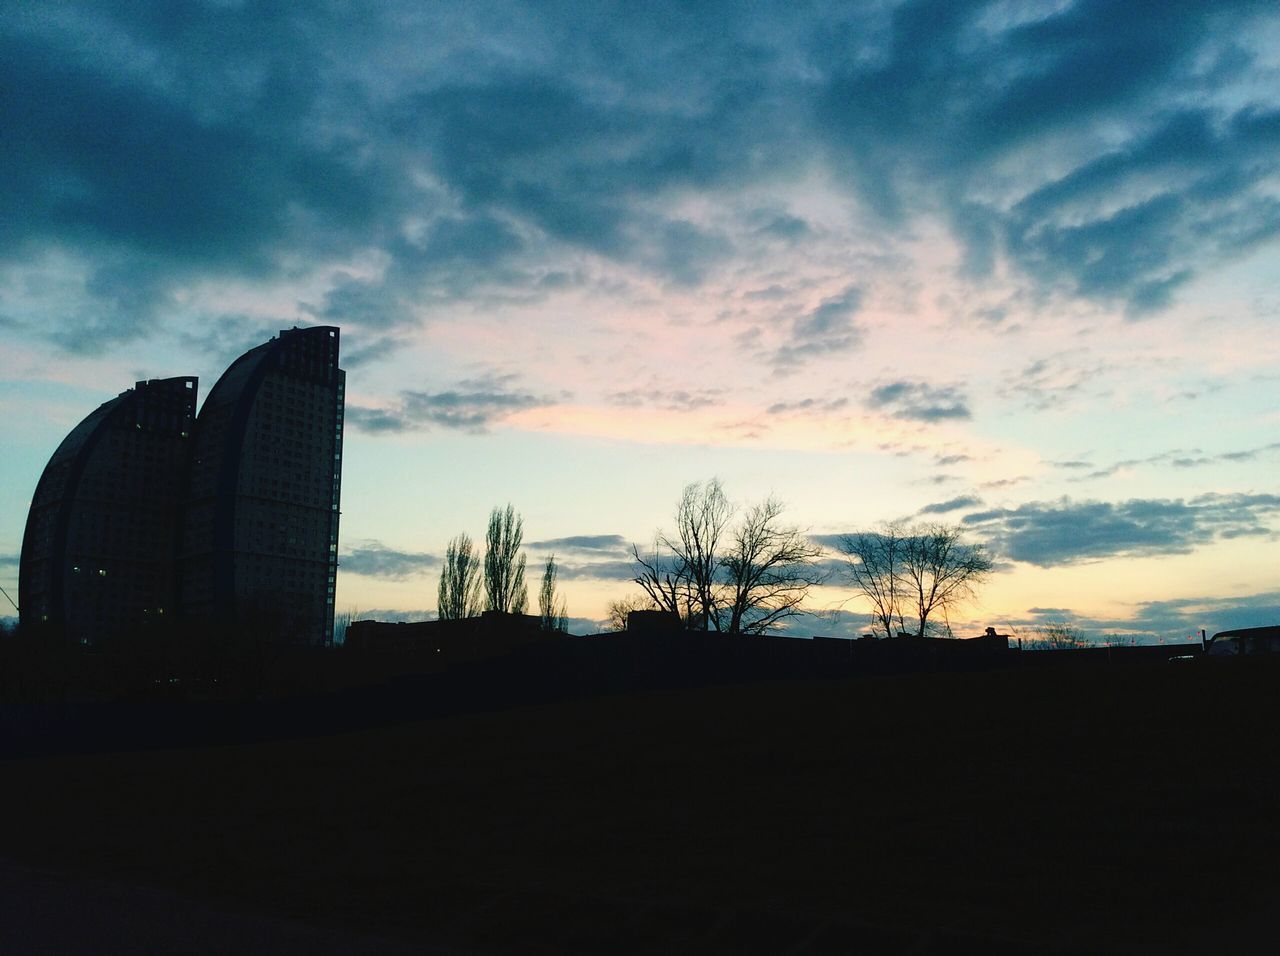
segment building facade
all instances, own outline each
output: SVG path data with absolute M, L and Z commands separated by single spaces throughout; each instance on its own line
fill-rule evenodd
M 141 382 L 95 410 L 73 429 L 54 452 L 38 483 L 27 519 L 20 562 L 20 603 L 22 618 L 89 646 L 178 610 L 178 586 L 175 553 L 181 530 L 179 515 L 184 494 L 187 459 L 195 419 L 198 382 L 193 376 Z
M 337 560 L 345 381 L 339 362 L 339 329 L 329 327 L 288 330 L 241 356 L 226 370 L 207 397 L 196 424 L 180 557 L 183 613 L 188 618 L 238 626 L 263 626 L 297 643 L 332 643 Z
M 222 374 L 196 416 L 196 378 L 144 381 L 93 412 L 62 441 L 40 478 L 28 518 L 20 565 L 20 603 L 23 624 L 51 627 L 86 645 L 163 616 L 220 630 L 252 628 L 291 643 L 330 644 L 333 638 L 345 385 L 345 373 L 340 369 L 338 328 L 289 329 L 241 356 Z

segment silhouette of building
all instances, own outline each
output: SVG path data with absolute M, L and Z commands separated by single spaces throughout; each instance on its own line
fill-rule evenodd
M 88 645 L 178 609 L 175 552 L 180 532 L 179 517 L 187 458 L 196 410 L 197 378 L 181 377 L 140 382 L 88 415 L 61 442 L 42 473 L 28 515 L 20 561 L 20 603 L 24 622 L 39 624 Z
M 188 618 L 210 620 L 226 626 L 256 622 L 300 643 L 332 643 L 337 559 L 345 374 L 339 367 L 339 330 L 331 327 L 283 330 L 278 337 L 243 354 L 224 373 L 208 395 L 196 423 L 181 552 L 183 612 Z
M 41 475 L 28 517 L 20 565 L 20 605 L 24 625 L 40 625 L 89 645 L 162 616 L 220 628 L 253 627 L 293 643 L 332 643 L 337 560 L 345 375 L 339 367 L 338 328 L 289 329 L 241 356 L 221 375 L 196 417 L 196 378 L 143 381 L 90 414 L 61 443 Z

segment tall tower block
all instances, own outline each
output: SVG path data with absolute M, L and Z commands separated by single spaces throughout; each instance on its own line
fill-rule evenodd
M 181 377 L 140 382 L 88 415 L 58 446 L 39 479 L 27 520 L 20 561 L 20 603 L 24 626 L 39 627 L 90 645 L 176 611 L 178 599 L 173 555 L 179 536 L 187 450 L 191 442 L 196 408 L 197 378 Z
M 294 643 L 327 644 L 332 643 L 338 540 L 345 376 L 339 366 L 339 330 L 333 326 L 288 330 L 239 357 L 222 375 L 209 394 L 196 420 L 180 557 L 182 610 L 187 619 L 236 628 L 262 626 Z

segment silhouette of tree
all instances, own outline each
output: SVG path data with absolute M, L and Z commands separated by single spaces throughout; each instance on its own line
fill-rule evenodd
M 438 588 L 437 613 L 440 620 L 456 620 L 479 615 L 481 608 L 481 558 L 468 535 L 463 533 L 450 540 L 447 545 L 445 559 Z
M 557 598 L 556 589 L 557 567 L 553 553 L 546 562 L 539 592 L 539 603 L 542 629 L 548 631 L 558 631 L 563 632 L 567 630 L 567 603 L 561 598 Z
M 525 614 L 528 606 L 528 596 L 524 578 L 526 559 L 520 551 L 523 537 L 523 521 L 509 503 L 505 509 L 495 507 L 491 512 L 486 537 L 486 551 L 483 564 L 483 574 L 486 608 L 505 613 Z
M 613 632 L 625 632 L 628 628 L 628 616 L 632 611 L 643 610 L 655 610 L 659 608 L 648 594 L 633 594 L 611 602 L 607 608 L 607 615 L 604 622 L 605 630 Z
M 906 534 L 900 522 L 885 523 L 878 531 L 860 532 L 843 536 L 838 547 L 846 561 L 848 574 L 854 586 L 869 602 L 873 620 L 888 638 L 905 629 L 901 610 L 903 575 L 902 565 Z
M 676 511 L 676 533 L 670 536 L 661 531 L 656 537 L 652 559 L 643 558 L 635 545 L 632 550 L 639 569 L 635 580 L 661 609 L 677 613 L 690 629 L 705 630 L 718 626 L 718 574 L 720 570 L 719 542 L 734 512 L 718 479 L 686 484 Z
M 735 510 L 717 479 L 686 485 L 676 510 L 676 534 L 657 533 L 651 556 L 643 556 L 634 544 L 631 550 L 638 569 L 634 579 L 657 608 L 678 614 L 689 629 L 713 629 L 727 633 L 761 633 L 799 612 L 810 588 L 822 579 L 813 562 L 821 550 L 809 543 L 800 529 L 780 525 L 783 505 L 772 497 L 748 509 L 739 525 L 731 530 Z
M 689 585 L 685 570 L 670 551 L 664 552 L 662 535 L 655 537 L 651 556 L 642 556 L 637 545 L 632 545 L 633 558 L 637 566 L 637 573 L 633 581 L 642 588 L 652 607 L 676 614 L 689 627 L 694 619 L 693 592 Z
M 1082 637 L 1075 626 L 1065 621 L 1048 621 L 1035 629 L 1038 636 L 1036 640 L 1031 642 L 1031 646 L 1036 649 L 1053 650 L 1076 649 L 1090 646 L 1089 642 Z
M 347 609 L 335 616 L 333 642 L 335 646 L 345 643 L 346 634 L 350 624 L 357 620 L 360 613 L 358 607 L 350 606 Z
M 972 600 L 978 586 L 986 581 L 994 567 L 983 545 L 966 545 L 961 542 L 961 532 L 958 526 L 930 524 L 916 527 L 906 540 L 902 565 L 911 601 L 915 606 L 919 634 L 924 637 L 928 631 L 930 616 L 936 612 L 946 616 L 953 608 Z
M 972 599 L 977 589 L 989 577 L 993 564 L 983 545 L 963 545 L 959 527 L 940 524 L 927 524 L 905 528 L 900 524 L 891 522 L 877 531 L 861 532 L 844 536 L 839 547 L 846 560 L 850 580 L 871 605 L 873 621 L 890 637 L 905 630 L 905 613 L 914 613 L 916 634 L 927 635 L 931 617 L 947 616 L 952 609 Z
M 812 543 L 800 528 L 779 524 L 785 506 L 772 496 L 748 509 L 735 531 L 722 563 L 727 579 L 723 593 L 720 626 L 728 633 L 762 634 L 779 623 L 799 613 L 809 590 L 824 578 L 814 564 L 822 549 Z
M 676 514 L 676 538 L 664 542 L 675 554 L 679 565 L 684 568 L 690 591 L 691 603 L 696 616 L 690 624 L 704 630 L 719 626 L 718 616 L 720 596 L 717 581 L 721 567 L 720 539 L 732 518 L 734 510 L 717 478 L 704 482 L 691 483 L 685 487 Z

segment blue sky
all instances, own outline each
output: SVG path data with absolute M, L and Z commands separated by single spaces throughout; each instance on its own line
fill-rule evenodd
M 1280 335 L 1280 16 L 1271 2 L 885 2 L 843 4 L 593 3 L 73 3 L 22 5 L 0 25 L 0 434 L 0 584 L 15 584 L 23 520 L 39 471 L 66 430 L 141 376 L 200 374 L 203 395 L 235 354 L 294 324 L 341 324 L 349 388 L 340 605 L 415 615 L 433 608 L 437 558 L 457 531 L 481 532 L 489 507 L 510 501 L 524 514 L 532 558 L 556 549 L 575 618 L 600 618 L 608 600 L 629 593 L 624 550 L 666 522 L 684 483 L 717 475 L 741 503 L 776 492 L 796 523 L 827 536 L 896 518 L 944 518 L 993 548 L 1001 569 L 968 615 L 972 622 L 1028 628 L 1047 617 L 1076 619 L 1089 632 L 1163 636 L 1280 619 Z M 814 631 L 858 630 L 861 609 L 836 585 L 816 594 Z

